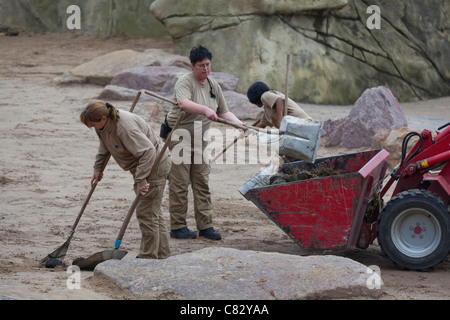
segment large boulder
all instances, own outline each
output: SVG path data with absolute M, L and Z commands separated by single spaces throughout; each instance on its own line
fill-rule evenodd
M 262 109 L 253 104 L 249 102 L 247 96 L 233 91 L 224 91 L 224 96 L 228 106 L 229 110 L 234 114 L 241 120 L 248 119 L 256 120 L 261 118 L 262 113 Z
M 177 81 L 180 77 L 189 72 L 186 69 L 177 67 L 167 67 L 138 66 L 133 68 L 127 69 L 117 74 L 111 81 L 111 85 L 137 90 L 144 89 L 157 92 L 172 92 Z
M 327 146 L 339 146 L 349 148 L 355 148 L 371 146 L 373 138 L 379 131 L 388 131 L 394 128 L 403 127 L 407 126 L 407 120 L 400 107 L 399 103 L 390 90 L 384 87 L 367 89 L 356 102 L 348 116 L 337 120 L 328 120 L 324 122 L 324 127 L 322 135 L 327 137 Z
M 348 258 L 333 256 L 298 256 L 276 253 L 245 251 L 228 248 L 218 248 L 210 247 L 195 252 L 172 256 L 164 260 L 147 260 L 143 259 L 123 260 L 110 260 L 98 265 L 94 272 L 94 276 L 106 276 L 122 290 L 128 290 L 138 298 L 156 298 L 163 297 L 169 293 L 176 298 L 190 300 L 286 300 L 318 298 L 336 299 L 356 297 L 378 297 L 382 294 L 383 286 L 381 279 L 365 266 Z
M 110 84 L 114 77 L 122 73 L 126 70 L 132 68 L 143 68 L 151 66 L 155 66 L 181 68 L 189 68 L 190 64 L 187 58 L 177 55 L 171 54 L 161 50 L 147 50 L 143 52 L 139 52 L 128 49 L 113 52 L 97 57 L 90 61 L 64 72 L 62 76 L 55 79 L 55 82 L 59 84 L 82 83 L 92 83 L 102 85 L 106 85 Z
M 163 23 L 174 40 L 174 52 L 186 56 L 192 47 L 201 44 L 209 48 L 213 54 L 213 69 L 236 75 L 240 80 L 237 91 L 243 94 L 254 81 L 265 81 L 271 88 L 285 92 L 286 56 L 291 53 L 290 97 L 299 102 L 322 104 L 353 104 L 365 89 L 382 85 L 390 88 L 400 101 L 412 101 L 450 95 L 450 61 L 445 53 L 450 51 L 447 14 L 448 0 L 435 0 L 427 1 L 417 0 L 395 1 L 375 0 L 370 2 L 347 0 L 284 1 L 272 0 L 256 1 L 220 0 L 214 1 L 204 0 L 196 1 L 196 6 L 182 0 L 156 0 L 150 7 L 152 14 Z M 367 12 L 369 5 L 376 5 L 381 9 L 380 29 L 368 29 L 373 11 Z

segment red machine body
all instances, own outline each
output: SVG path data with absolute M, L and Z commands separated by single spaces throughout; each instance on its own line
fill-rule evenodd
M 420 135 L 416 134 L 420 137 L 400 166 L 394 171 L 390 180 L 382 190 L 381 194 L 382 198 L 396 180 L 397 184 L 392 195 L 394 196 L 403 191 L 414 189 L 425 189 L 442 197 L 448 204 L 450 201 L 450 161 L 450 125 L 447 128 L 440 132 L 433 138 L 432 133 L 428 130 L 424 130 Z M 439 171 L 433 171 L 434 167 L 445 164 Z
M 434 136 L 428 129 L 419 133 L 413 132 L 407 135 L 403 142 L 401 163 L 392 173 L 388 183 L 383 187 L 383 181 L 386 176 L 389 153 L 385 150 L 377 150 L 319 159 L 313 164 L 301 161 L 284 164 L 281 170 L 283 174 L 293 173 L 295 169 L 309 171 L 319 167 L 328 167 L 332 170 L 343 170 L 338 174 L 312 179 L 272 184 L 263 171 L 251 179 L 239 189 L 242 195 L 253 203 L 307 252 L 314 254 L 332 253 L 355 247 L 365 249 L 377 238 L 383 250 L 391 260 L 401 268 L 416 270 L 429 270 L 445 259 L 450 249 L 450 123 Z M 406 152 L 409 140 L 414 136 L 419 138 L 408 154 Z M 382 199 L 396 182 L 391 198 L 385 205 Z
M 321 167 L 326 167 L 333 171 L 342 173 L 325 177 L 266 186 L 250 189 L 244 196 L 251 201 L 305 250 L 311 253 L 327 253 L 344 250 L 356 246 L 366 248 L 376 236 L 376 229 L 372 221 L 365 218 L 366 209 L 368 204 L 380 191 L 380 183 L 384 177 L 388 165 L 387 160 L 390 154 L 385 150 L 378 150 L 319 159 L 313 164 L 301 161 L 284 164 L 283 171 L 287 174 L 295 170 L 308 171 Z M 370 230 L 371 236 L 366 230 Z

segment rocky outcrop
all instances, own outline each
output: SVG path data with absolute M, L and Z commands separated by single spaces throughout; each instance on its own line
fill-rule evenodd
M 105 276 L 117 285 L 120 289 L 130 291 L 136 298 L 160 298 L 170 292 L 174 298 L 190 300 L 270 300 L 321 299 L 338 299 L 356 297 L 379 297 L 383 291 L 383 284 L 380 278 L 364 265 L 350 259 L 336 256 L 311 256 L 305 257 L 276 253 L 245 251 L 228 248 L 218 248 L 210 247 L 195 252 L 172 256 L 164 260 L 147 260 L 143 259 L 123 260 L 110 260 L 98 265 L 95 270 L 94 277 Z
M 192 47 L 201 44 L 209 48 L 213 54 L 213 68 L 237 76 L 240 80 L 238 91 L 244 93 L 254 81 L 265 81 L 270 87 L 285 92 L 286 56 L 291 53 L 291 73 L 289 94 L 295 101 L 320 104 L 353 104 L 365 89 L 382 85 L 390 88 L 399 101 L 412 101 L 450 95 L 450 62 L 446 53 L 450 51 L 448 13 L 446 9 L 448 0 L 433 0 L 425 2 L 421 0 L 391 1 L 378 0 L 370 1 L 342 0 L 298 1 L 256 0 L 243 2 L 235 0 L 197 1 L 195 6 L 180 0 L 156 0 L 151 6 L 151 13 L 163 23 L 174 40 L 175 53 L 186 55 Z M 374 11 L 367 11 L 370 4 L 380 7 L 380 29 L 369 29 L 368 24 Z
M 167 32 L 160 22 L 155 19 L 148 13 L 148 9 L 153 0 L 99 0 L 91 1 L 83 0 L 79 1 L 65 0 L 41 0 L 37 1 L 29 0 L 0 0 L 0 22 L 10 26 L 30 30 L 54 32 L 68 32 L 73 33 L 77 32 L 102 35 L 109 35 L 119 33 L 126 34 L 132 36 L 149 36 L 153 37 L 166 36 Z M 81 11 L 81 22 L 79 30 L 68 30 L 66 22 L 72 14 L 67 12 L 70 5 L 78 5 Z
M 407 120 L 400 107 L 399 103 L 390 90 L 384 87 L 367 89 L 356 102 L 348 116 L 337 120 L 328 120 L 324 122 L 324 127 L 322 135 L 327 137 L 327 146 L 339 146 L 349 148 L 355 148 L 371 146 L 373 138 L 378 132 L 384 131 L 388 131 L 394 128 L 403 127 L 407 126 Z

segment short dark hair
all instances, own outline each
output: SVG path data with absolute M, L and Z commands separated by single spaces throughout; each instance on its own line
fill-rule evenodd
M 212 60 L 212 53 L 206 48 L 200 45 L 197 47 L 192 48 L 192 49 L 190 53 L 190 62 L 194 64 L 207 58 L 210 60 Z
M 270 90 L 268 86 L 265 83 L 261 82 L 256 82 L 248 88 L 247 96 L 250 102 L 254 104 L 261 104 L 261 98 L 264 93 Z

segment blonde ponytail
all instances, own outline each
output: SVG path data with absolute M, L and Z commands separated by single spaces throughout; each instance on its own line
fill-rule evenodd
M 119 118 L 119 110 L 109 103 L 99 100 L 92 100 L 87 106 L 80 114 L 80 121 L 89 127 L 89 123 L 96 122 L 100 122 L 103 116 L 107 117 L 115 122 L 117 122 Z

